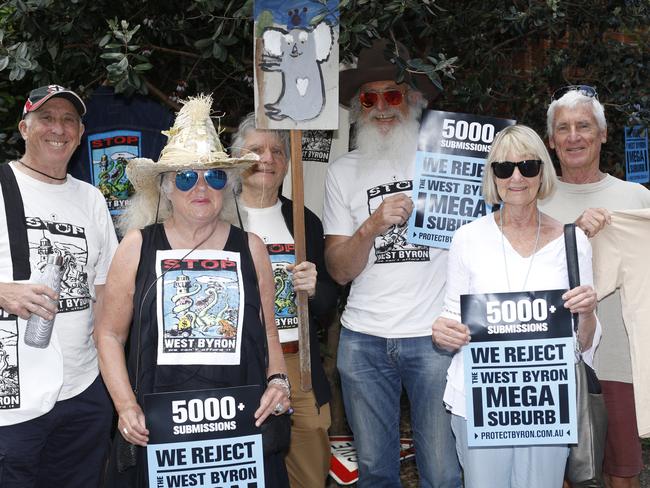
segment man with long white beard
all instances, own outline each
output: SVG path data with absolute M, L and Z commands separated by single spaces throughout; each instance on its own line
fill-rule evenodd
M 342 326 L 337 363 L 340 375 L 347 419 L 354 435 L 359 467 L 359 487 L 399 487 L 399 438 L 400 396 L 404 386 L 411 406 L 411 423 L 421 487 L 456 488 L 461 486 L 460 471 L 448 414 L 443 405 L 443 395 L 450 356 L 431 343 L 431 325 L 441 311 L 445 285 L 446 251 L 410 244 L 406 240 L 406 224 L 414 206 L 411 197 L 413 173 L 420 114 L 427 102 L 424 96 L 434 97 L 437 91 L 424 75 L 406 75 L 405 83 L 397 83 L 397 68 L 392 58 L 399 52 L 401 58 L 409 58 L 401 44 L 380 40 L 360 53 L 357 68 L 341 72 L 340 100 L 351 105 L 351 117 L 356 125 L 356 149 L 334 162 L 328 169 L 324 210 L 325 250 L 326 265 L 332 277 L 340 284 L 352 283 L 345 310 L 341 318 Z

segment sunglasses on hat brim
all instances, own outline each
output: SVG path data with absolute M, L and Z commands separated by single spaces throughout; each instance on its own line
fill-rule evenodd
M 184 192 L 191 190 L 198 183 L 199 173 L 194 170 L 183 170 L 181 171 L 177 171 L 175 177 L 175 184 L 177 189 Z M 220 169 L 208 169 L 203 174 L 204 180 L 209 187 L 216 190 L 220 190 L 224 188 L 227 182 L 227 176 L 226 172 Z
M 404 95 L 401 90 L 395 89 L 380 92 L 370 91 L 360 93 L 359 98 L 361 105 L 365 108 L 370 108 L 377 104 L 380 95 L 382 96 L 386 103 L 391 106 L 396 106 L 402 103 Z
M 569 85 L 564 87 L 560 88 L 554 92 L 551 98 L 551 102 L 558 100 L 568 93 L 572 91 L 576 91 L 583 95 L 587 97 L 594 98 L 598 101 L 598 94 L 596 88 L 592 86 L 586 85 Z
M 491 166 L 495 176 L 500 179 L 508 178 L 512 176 L 515 168 L 518 168 L 521 175 L 528 178 L 537 176 L 540 172 L 543 162 L 540 160 L 525 160 L 517 162 L 506 161 L 492 162 Z

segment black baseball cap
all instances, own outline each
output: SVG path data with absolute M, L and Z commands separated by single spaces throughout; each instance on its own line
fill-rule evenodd
M 86 108 L 81 98 L 74 92 L 66 88 L 59 85 L 47 85 L 35 89 L 31 91 L 23 109 L 23 118 L 29 113 L 38 110 L 45 102 L 54 97 L 58 97 L 65 98 L 73 104 L 80 117 L 86 113 Z

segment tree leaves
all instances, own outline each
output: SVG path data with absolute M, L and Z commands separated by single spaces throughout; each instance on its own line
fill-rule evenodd
M 486 2 L 479 0 L 340 0 L 339 37 L 341 60 L 350 61 L 377 36 L 400 41 L 409 49 L 408 59 L 397 59 L 398 68 L 425 74 L 433 84 L 444 89 L 434 108 L 516 118 L 543 133 L 547 100 L 553 89 L 568 83 L 596 83 L 608 110 L 609 138 L 602 157 L 614 169 L 622 157 L 622 127 L 630 120 L 647 122 L 650 111 L 648 87 L 650 31 L 650 2 L 634 0 L 619 2 L 566 2 L 559 0 L 535 2 Z M 148 93 L 147 82 L 169 103 L 198 92 L 213 92 L 216 105 L 227 112 L 224 122 L 230 126 L 254 107 L 251 81 L 253 73 L 253 0 L 198 0 L 183 3 L 147 2 L 145 8 L 135 8 L 140 3 L 102 0 L 4 0 L 0 6 L 0 110 L 0 126 L 15 127 L 25 95 L 32 87 L 53 82 L 74 87 L 85 96 L 103 81 L 112 84 L 121 94 Z M 313 10 L 326 19 L 327 0 L 313 0 Z M 272 23 L 270 14 L 260 19 L 263 26 Z M 9 93 L 18 100 L 9 104 Z

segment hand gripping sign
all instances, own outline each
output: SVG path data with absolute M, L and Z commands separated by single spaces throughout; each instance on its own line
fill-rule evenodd
M 577 442 L 576 432 L 575 353 L 570 312 L 563 307 L 562 290 L 547 291 L 461 295 L 461 321 L 471 329 L 472 341 L 463 348 L 468 445 L 484 447 L 541 444 L 564 444 Z

